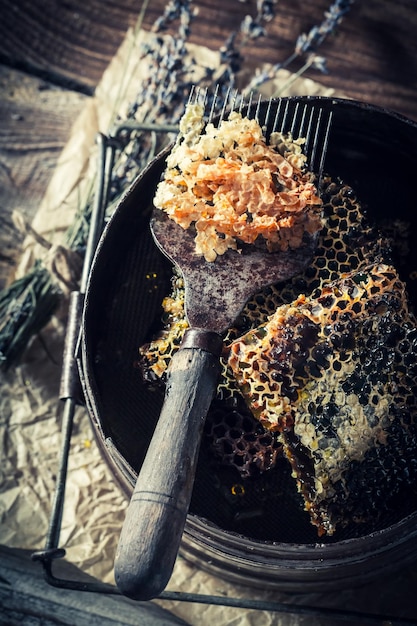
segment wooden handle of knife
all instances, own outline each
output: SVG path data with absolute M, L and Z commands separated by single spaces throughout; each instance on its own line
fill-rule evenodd
M 205 418 L 216 389 L 219 372 L 218 355 L 196 347 L 180 349 L 174 356 L 171 362 L 164 405 L 128 507 L 118 546 L 115 562 L 115 577 L 117 585 L 123 594 L 137 600 L 148 600 L 158 596 L 164 589 L 170 579 L 177 555 L 191 499 L 198 454 Z

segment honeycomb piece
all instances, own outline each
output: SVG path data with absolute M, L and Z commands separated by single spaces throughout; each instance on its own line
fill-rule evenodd
M 310 297 L 300 295 L 293 303 L 281 305 L 268 321 L 231 343 L 228 363 L 253 414 L 268 429 L 281 433 L 284 449 L 313 524 L 317 526 L 319 534 L 333 534 L 338 524 L 367 520 L 385 509 L 405 483 L 412 485 L 417 473 L 417 328 L 415 316 L 409 311 L 405 287 L 393 266 L 377 263 L 345 275 L 338 280 L 316 288 Z
M 211 124 L 203 125 L 204 108 L 198 104 L 189 104 L 180 126 L 180 133 L 167 159 L 167 167 L 155 193 L 154 204 L 184 229 L 192 228 L 196 254 L 204 257 L 207 262 L 213 262 L 229 249 L 240 250 L 242 243 L 251 244 L 262 239 L 270 252 L 299 248 L 303 243 L 305 233 L 314 234 L 322 227 L 322 203 L 314 183 L 315 175 L 306 169 L 306 157 L 300 148 L 304 140 L 293 141 L 290 133 L 288 138 L 280 133 L 272 133 L 268 143 L 258 120 L 245 117 L 235 110 L 217 126 Z
M 210 448 L 217 458 L 220 464 L 235 466 L 242 478 L 246 478 L 256 476 L 274 467 L 278 458 L 282 457 L 283 451 L 282 444 L 275 433 L 269 432 L 254 418 L 244 402 L 230 411 L 222 402 L 215 401 L 211 408 L 205 424 L 204 434 Z
M 163 317 L 162 321 L 163 327 L 156 337 L 139 348 L 139 354 L 140 356 L 139 365 L 144 381 L 148 383 L 154 383 L 163 382 L 165 374 L 172 356 L 178 349 L 185 331 L 188 327 L 188 323 L 186 319 L 184 305 L 184 288 L 183 279 L 174 267 L 171 283 L 172 287 L 170 295 L 165 298 L 162 303 L 163 312 Z

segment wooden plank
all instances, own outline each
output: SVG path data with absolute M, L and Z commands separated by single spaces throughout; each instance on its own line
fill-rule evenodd
M 109 3 L 98 0 L 83 2 L 79 0 L 69 3 L 60 3 L 58 11 L 55 0 L 44 0 L 41 12 L 38 6 L 29 0 L 2 0 L 2 18 L 0 22 L 0 54 L 3 60 L 27 70 L 31 73 L 44 72 L 51 79 L 61 77 L 71 82 L 65 86 L 87 88 L 91 92 L 100 80 L 102 74 L 124 38 L 127 28 L 135 21 L 140 10 L 140 3 L 130 0 L 125 0 L 119 3 Z
M 329 75 L 318 77 L 321 83 L 344 91 L 349 97 L 354 98 L 392 109 L 417 121 L 417 39 L 414 35 L 417 31 L 417 6 L 414 0 L 399 0 L 395 2 L 381 2 L 377 0 L 367 0 L 367 2 L 356 2 L 353 6 L 351 15 L 346 18 L 336 40 L 327 42 L 321 51 L 329 58 Z
M 138 626 L 187 626 L 186 622 L 151 602 L 133 602 L 122 596 L 61 589 L 50 585 L 44 581 L 41 564 L 32 562 L 29 551 L 8 548 L 0 545 L 0 626 Z M 86 582 L 93 582 L 91 578 L 82 573 L 73 565 L 60 561 L 55 568 L 61 577 L 67 580 L 76 580 Z
M 136 24 L 141 5 L 133 0 L 121 0 L 117 3 L 75 0 L 70 3 L 62 3 L 58 12 L 54 0 L 44 0 L 41 12 L 30 0 L 3 0 L 0 27 L 0 60 L 31 68 L 32 72 L 45 72 L 55 81 L 72 81 L 73 87 L 91 92 L 98 83 L 102 74 L 124 37 L 127 28 Z M 392 108 L 417 120 L 417 109 L 415 103 L 417 88 L 417 13 L 415 0 L 399 0 L 394 3 L 377 0 L 354 3 L 337 34 L 324 43 L 319 53 L 327 57 L 329 74 L 323 75 L 311 69 L 307 75 L 352 97 Z M 245 49 L 245 65 L 255 68 L 265 61 L 272 63 L 282 62 L 292 51 L 297 36 L 323 20 L 324 12 L 330 4 L 330 0 L 306 3 L 301 0 L 281 0 L 275 7 L 276 17 L 266 25 L 268 36 L 260 38 Z M 241 21 L 246 14 L 256 15 L 256 1 L 238 2 L 234 0 L 197 0 L 191 4 L 199 11 L 192 23 L 190 41 L 217 49 L 221 47 L 230 33 L 238 28 Z M 163 10 L 167 0 L 152 0 L 146 10 L 144 25 L 148 30 Z M 290 69 L 294 70 L 300 65 L 293 64 Z
M 56 166 L 57 160 L 68 139 L 71 127 L 86 101 L 87 96 L 71 91 L 63 90 L 43 80 L 0 66 L 0 121 L 0 221 L 0 288 L 4 283 L 8 274 L 16 259 L 21 242 L 21 236 L 14 228 L 11 217 L 13 210 L 19 210 L 30 221 L 38 208 Z

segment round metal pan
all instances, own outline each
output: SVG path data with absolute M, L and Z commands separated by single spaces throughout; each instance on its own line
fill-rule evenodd
M 405 496 L 400 506 L 373 523 L 350 526 L 331 537 L 319 540 L 297 495 L 287 466 L 281 464 L 246 482 L 231 468 L 218 463 L 203 440 L 190 510 L 180 550 L 185 557 L 217 575 L 241 583 L 292 591 L 310 591 L 344 587 L 365 581 L 417 558 L 417 501 Z M 87 288 L 82 326 L 81 371 L 88 410 L 105 459 L 126 494 L 130 495 L 153 432 L 163 400 L 163 392 L 151 388 L 143 382 L 137 364 L 139 347 L 148 341 L 160 324 L 162 299 L 169 293 L 172 268 L 153 242 L 149 229 L 149 220 L 154 192 L 165 165 L 166 151 L 158 156 L 135 181 L 124 196 L 106 227 L 97 249 Z M 391 112 L 362 103 L 339 99 L 298 97 L 288 99 L 291 106 L 309 101 L 334 112 L 325 167 L 326 172 L 352 186 L 371 218 L 395 217 L 409 221 L 410 243 L 417 235 L 417 207 L 414 178 L 417 167 L 417 124 Z M 417 266 L 417 246 L 411 245 L 407 261 L 408 272 L 402 277 L 407 283 L 411 304 L 417 304 L 417 291 L 408 274 Z

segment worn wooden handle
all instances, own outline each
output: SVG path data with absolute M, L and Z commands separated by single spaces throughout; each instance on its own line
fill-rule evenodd
M 198 347 L 181 348 L 174 356 L 171 362 L 165 399 L 161 414 L 139 475 L 127 512 L 120 538 L 115 561 L 115 577 L 117 585 L 123 594 L 137 600 L 147 600 L 158 596 L 164 589 L 170 579 L 178 551 L 190 502 L 204 421 L 216 388 L 219 372 L 219 360 L 217 355 Z

